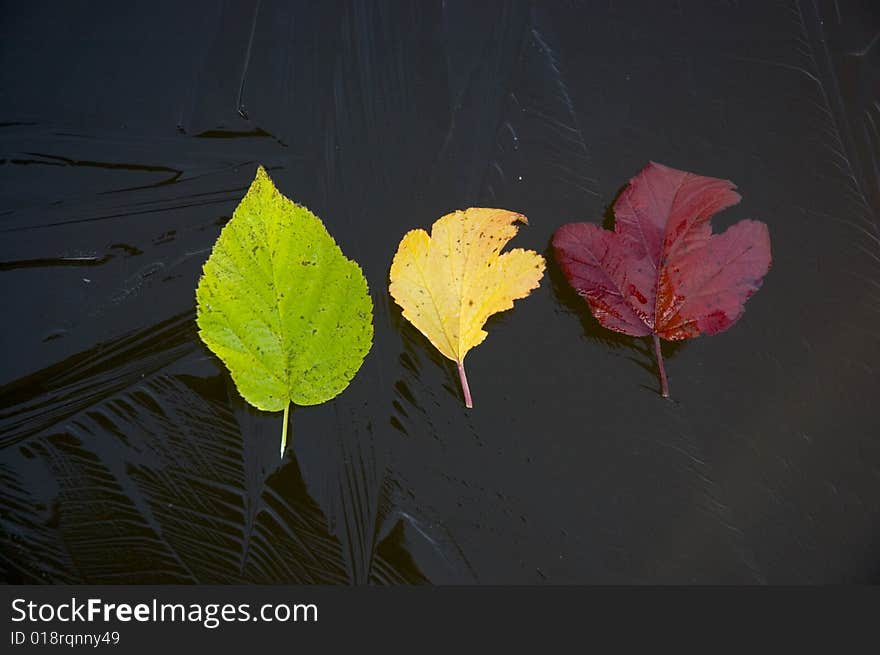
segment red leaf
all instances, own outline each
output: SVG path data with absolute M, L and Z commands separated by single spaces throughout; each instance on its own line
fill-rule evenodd
M 745 301 L 759 288 L 771 262 L 769 234 L 765 223 L 744 219 L 721 234 L 712 234 L 710 220 L 714 214 L 739 202 L 740 197 L 731 181 L 696 175 L 651 162 L 633 179 L 614 204 L 615 228 L 613 232 L 591 223 L 571 223 L 560 227 L 552 238 L 557 260 L 571 285 L 587 300 L 594 316 L 604 327 L 633 336 L 654 336 L 664 396 L 668 396 L 658 338 L 678 340 L 725 331 L 742 316 Z

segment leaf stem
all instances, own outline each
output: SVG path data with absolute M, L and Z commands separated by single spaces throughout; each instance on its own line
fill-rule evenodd
M 289 416 L 290 402 L 284 407 L 283 423 L 281 441 L 280 454 L 281 458 L 283 458 L 287 443 Z
M 464 396 L 465 404 L 467 408 L 472 408 L 473 404 L 465 371 L 463 361 L 457 362 L 459 375 Z
M 661 395 L 665 398 L 669 398 L 669 388 L 661 350 L 660 340 L 657 334 L 652 334 L 657 362 L 658 366 L 661 385 Z

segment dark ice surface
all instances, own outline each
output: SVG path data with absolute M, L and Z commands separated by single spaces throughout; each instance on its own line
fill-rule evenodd
M 0 340 L 0 570 L 6 582 L 179 583 L 803 583 L 880 582 L 880 10 L 876 2 L 469 2 L 203 2 L 4 2 L 0 12 Z M 464 409 L 454 367 L 404 320 L 386 291 L 390 260 L 403 234 L 457 208 L 497 205 L 530 217 L 511 245 L 548 253 L 552 232 L 565 221 L 604 221 L 619 189 L 649 160 L 737 182 L 744 201 L 716 218 L 716 231 L 747 216 L 770 225 L 774 266 L 732 330 L 665 349 L 673 402 L 660 398 L 650 342 L 603 331 L 551 262 L 540 289 L 488 324 L 489 338 L 467 357 L 475 409 Z M 375 306 L 375 345 L 350 387 L 333 402 L 292 411 L 292 447 L 281 463 L 277 454 L 281 416 L 253 411 L 239 398 L 222 364 L 199 342 L 194 325 L 194 291 L 202 265 L 260 162 L 285 193 L 315 211 L 368 278 Z

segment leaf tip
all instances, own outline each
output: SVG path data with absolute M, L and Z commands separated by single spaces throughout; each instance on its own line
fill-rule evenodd
M 269 175 L 266 169 L 262 164 L 258 164 L 256 172 L 250 188 L 258 188 L 267 185 L 272 188 L 275 188 L 274 182 Z

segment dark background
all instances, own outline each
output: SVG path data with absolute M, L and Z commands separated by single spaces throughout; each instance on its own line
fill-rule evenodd
M 264 2 L 7 2 L 0 25 L 0 297 L 3 319 L 0 379 L 0 569 L 9 582 L 567 583 L 797 583 L 880 582 L 880 335 L 880 13 L 875 2 L 544 2 Z M 488 325 L 489 338 L 467 358 L 475 409 L 464 409 L 454 368 L 405 322 L 386 292 L 389 263 L 403 233 L 454 209 L 477 205 L 521 210 L 531 220 L 510 245 L 546 252 L 554 229 L 567 221 L 602 221 L 619 189 L 649 160 L 737 182 L 744 201 L 715 219 L 716 231 L 746 216 L 767 222 L 772 238 L 774 266 L 740 322 L 726 333 L 666 350 L 673 402 L 661 399 L 648 341 L 621 337 L 600 328 L 551 263 L 540 289 Z M 278 465 L 279 416 L 246 408 L 218 360 L 200 343 L 194 328 L 194 291 L 202 264 L 260 162 L 285 194 L 310 207 L 367 274 L 376 309 L 374 347 L 350 387 L 332 402 L 292 412 L 292 448 Z

